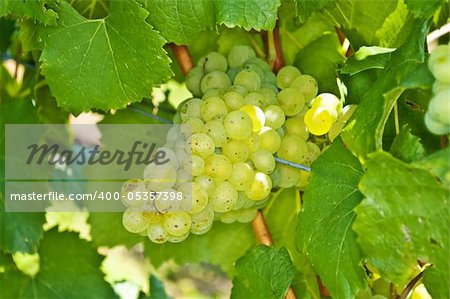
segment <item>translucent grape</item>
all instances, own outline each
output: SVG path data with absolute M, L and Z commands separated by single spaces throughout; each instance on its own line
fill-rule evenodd
M 276 105 L 271 105 L 267 107 L 266 107 L 264 111 L 265 117 L 265 125 L 270 127 L 274 129 L 278 129 L 279 128 L 284 124 L 285 120 L 285 116 L 284 112 L 282 108 Z
M 270 152 L 266 150 L 258 150 L 252 154 L 251 159 L 254 165 L 257 170 L 264 173 L 269 174 L 274 170 L 275 166 L 275 161 L 274 157 L 271 152 Z
M 254 206 L 256 202 L 250 199 L 246 196 L 245 192 L 239 191 L 238 194 L 238 199 L 233 210 L 239 210 L 249 208 Z M 254 176 L 251 181 L 253 182 L 253 181 Z M 247 188 L 246 189 L 250 188 L 251 185 Z
M 175 236 L 180 236 L 184 235 L 189 232 L 189 230 L 191 226 L 191 219 L 188 213 L 184 212 L 171 212 L 164 215 L 164 228 L 168 234 Z
M 251 135 L 253 127 L 252 126 L 252 121 L 248 114 L 242 111 L 233 111 L 227 115 L 224 121 L 224 125 L 226 133 L 230 138 L 238 140 L 243 140 L 247 138 Z
M 146 220 L 142 213 L 142 211 L 138 208 L 129 207 L 123 214 L 122 217 L 122 221 L 124 228 L 128 231 L 132 233 L 139 233 L 145 230 L 149 227 L 150 223 Z
M 307 186 L 311 173 L 303 170 L 300 170 L 300 178 L 296 186 L 302 189 L 303 189 Z
M 264 96 L 261 93 L 257 92 L 249 92 L 245 97 L 244 101 L 245 105 L 253 105 L 261 107 L 265 107 L 266 106 L 265 102 L 266 100 Z
M 188 146 L 192 151 L 192 153 L 199 156 L 203 158 L 205 158 L 213 154 L 215 148 L 214 141 L 211 137 L 204 133 L 196 133 L 191 136 L 188 141 Z
M 191 172 L 193 176 L 198 176 L 202 174 L 204 170 L 204 161 L 201 157 L 196 155 L 192 155 L 184 161 L 183 166 L 184 170 L 188 172 L 188 173 Z
M 243 65 L 247 60 L 256 56 L 255 52 L 250 47 L 242 45 L 240 45 L 232 48 L 228 56 L 228 63 L 230 67 L 239 67 Z
M 259 148 L 260 142 L 259 135 L 253 132 L 248 138 L 243 141 L 246 145 L 249 151 L 249 154 L 253 153 L 255 151 Z
M 249 63 L 245 63 L 241 68 L 241 70 L 249 70 L 254 72 L 258 74 L 258 75 L 261 79 L 264 78 L 264 73 L 263 69 L 261 69 L 258 65 Z
M 239 162 L 243 162 L 247 160 L 250 154 L 248 148 L 245 143 L 235 140 L 230 140 L 224 144 L 222 148 L 222 154 L 229 158 L 232 163 Z
M 277 85 L 272 83 L 266 82 L 262 82 L 261 87 L 261 88 L 268 89 L 272 91 L 277 94 L 279 91 Z
M 181 185 L 192 180 L 192 173 L 191 171 L 187 171 L 183 169 L 179 169 L 177 172 L 177 180 L 174 186 L 174 188 L 178 188 Z
M 320 107 L 327 110 L 332 118 L 333 118 L 333 121 L 336 121 L 338 116 L 341 111 L 342 107 L 342 102 L 333 94 L 327 93 L 323 93 L 321 94 L 312 100 L 311 104 L 312 108 L 316 107 Z
M 305 123 L 303 118 L 292 117 L 294 118 L 291 118 L 287 119 L 284 125 L 284 129 L 286 134 L 292 134 L 300 137 L 305 140 L 307 140 L 309 136 L 309 131 Z
M 130 180 L 125 182 L 122 186 L 121 193 L 121 201 L 128 207 L 138 207 L 142 205 L 144 201 L 140 200 L 137 200 L 135 194 L 142 192 L 147 192 L 147 186 L 145 182 L 140 180 Z M 133 193 L 133 196 L 129 195 L 129 193 Z
M 277 82 L 278 87 L 283 89 L 288 87 L 295 78 L 301 75 L 301 73 L 296 67 L 290 66 L 285 66 L 278 72 L 276 80 Z
M 180 186 L 177 191 L 183 193 L 182 206 L 183 210 L 192 214 L 197 214 L 205 208 L 208 203 L 208 196 L 207 191 L 203 189 L 201 185 L 195 182 L 189 182 Z
M 263 95 L 264 99 L 263 106 L 261 107 L 266 107 L 270 105 L 276 105 L 277 103 L 277 92 L 276 94 L 273 90 L 266 88 L 261 88 L 259 91 L 260 94 Z
M 206 123 L 203 128 L 203 132 L 207 134 L 212 138 L 216 147 L 220 147 L 225 143 L 227 139 L 227 135 L 225 129 L 221 121 L 215 120 L 211 120 Z
M 164 243 L 168 241 L 168 237 L 169 237 L 162 223 L 157 223 L 153 224 L 150 224 L 147 230 L 147 235 L 150 240 L 151 241 L 158 244 Z
M 450 132 L 450 126 L 446 125 L 443 124 L 434 119 L 429 113 L 426 113 L 425 116 L 425 124 L 429 131 L 437 135 L 442 135 L 449 134 Z
M 449 89 L 434 95 L 431 100 L 428 107 L 428 114 L 435 120 L 444 125 L 450 125 L 450 89 Z
M 237 92 L 243 96 L 247 95 L 248 93 L 247 89 L 245 87 L 238 85 L 233 85 L 232 87 L 227 90 L 229 91 L 233 91 Z
M 282 188 L 290 188 L 294 186 L 299 182 L 300 178 L 300 171 L 296 168 L 285 165 L 278 163 L 276 167 L 278 169 L 279 173 L 279 177 L 278 186 Z
M 243 162 L 238 162 L 233 164 L 233 167 L 231 175 L 228 179 L 228 180 L 237 190 L 242 191 L 249 189 L 253 181 L 254 177 L 254 171 L 252 167 L 248 164 Z
M 269 66 L 266 61 L 260 58 L 256 57 L 253 57 L 246 60 L 245 65 L 252 64 L 256 65 L 262 70 L 266 72 L 273 74 Z
M 428 66 L 430 70 L 436 79 L 440 81 L 450 83 L 450 45 L 439 45 L 434 49 L 429 58 L 428 62 Z
M 263 81 L 265 81 L 267 83 L 273 84 L 276 88 L 277 82 L 277 78 L 275 74 L 270 70 L 266 70 L 264 73 L 264 77 Z
M 442 91 L 445 91 L 450 89 L 450 83 L 448 83 L 440 81 L 436 81 L 433 83 L 432 90 L 433 94 L 436 94 Z
M 238 67 L 234 67 L 229 69 L 228 68 L 227 74 L 229 77 L 231 81 L 232 82 L 233 82 L 236 75 L 240 70 L 240 68 Z
M 143 211 L 142 214 L 146 221 L 151 224 L 155 224 L 161 222 L 163 219 L 163 214 L 160 213 L 156 211 Z
M 147 189 L 154 191 L 159 191 L 164 189 L 171 188 L 176 183 L 177 179 L 177 169 L 173 163 L 169 162 L 165 164 L 159 165 L 152 163 L 145 167 L 144 172 L 144 179 L 147 184 Z
M 217 184 L 214 193 L 212 197 L 212 204 L 214 211 L 221 213 L 227 212 L 232 210 L 238 198 L 238 193 L 231 183 L 225 181 Z
M 280 91 L 280 92 L 277 97 L 278 99 L 278 104 L 283 110 L 286 116 L 293 116 L 301 112 L 305 104 L 305 100 L 303 94 L 301 93 L 297 90 L 293 88 L 287 88 Z
M 238 222 L 243 223 L 248 223 L 252 221 L 256 218 L 257 213 L 257 209 L 253 209 L 249 208 L 251 209 L 245 209 L 237 211 L 236 211 L 238 215 L 237 214 L 237 218 Z
M 328 110 L 324 108 L 319 106 L 319 107 L 314 106 L 310 109 L 309 109 L 305 115 L 304 121 L 310 133 L 318 136 L 326 134 L 331 128 L 335 120 L 335 118 L 330 114 Z
M 205 121 L 209 121 L 213 119 L 215 117 L 220 115 L 223 116 L 227 115 L 228 112 L 227 107 L 225 103 L 221 98 L 217 97 L 211 97 L 209 98 L 204 100 L 202 105 L 201 108 L 201 113 L 202 117 Z
M 212 89 L 217 88 L 226 90 L 227 89 L 231 86 L 231 82 L 227 74 L 221 71 L 213 71 L 209 73 L 208 73 L 202 78 L 200 84 L 202 94 L 203 93 L 204 93 L 210 89 Z
M 295 135 L 286 135 L 282 140 L 281 146 L 278 152 L 278 157 L 293 162 L 297 163 L 301 163 L 305 160 L 307 152 L 307 147 L 306 143 L 302 138 Z
M 182 120 L 185 120 L 190 117 L 201 118 L 201 111 L 200 109 L 203 102 L 201 99 L 195 98 L 194 98 L 187 100 L 179 105 L 182 105 L 180 109 L 180 115 Z
M 211 88 L 213 89 L 209 89 L 203 94 L 202 99 L 203 100 L 207 99 L 211 97 L 217 97 L 222 98 L 225 93 L 225 90 L 221 88 Z
M 314 160 L 320 155 L 321 151 L 318 145 L 312 142 L 308 142 L 310 141 L 306 142 L 307 148 L 306 156 L 303 162 L 303 164 L 310 166 Z
M 233 82 L 235 85 L 239 85 L 242 86 L 248 90 L 249 92 L 256 91 L 261 88 L 261 79 L 259 75 L 255 72 L 251 70 L 244 69 L 237 73 L 235 77 Z
M 235 110 L 237 110 L 244 105 L 244 96 L 238 92 L 236 91 L 230 91 L 225 94 L 224 93 L 223 99 L 230 111 Z
M 190 229 L 192 234 L 203 234 L 207 232 L 212 226 L 214 219 L 214 211 L 211 206 L 210 208 L 208 205 L 205 209 L 200 212 L 201 213 L 191 215 L 191 227 Z
M 258 149 L 261 150 L 266 150 L 270 152 L 270 153 L 274 153 L 278 151 L 281 145 L 281 138 L 279 134 L 273 129 L 269 127 L 263 127 L 259 133 L 259 144 Z
M 238 110 L 245 112 L 250 118 L 251 119 L 253 132 L 259 132 L 264 125 L 265 123 L 265 116 L 263 111 L 259 107 L 252 105 L 246 105 L 242 107 Z
M 215 184 L 214 180 L 210 177 L 205 175 L 203 175 L 196 177 L 194 180 L 194 182 L 199 184 L 201 187 L 201 188 L 205 190 L 210 197 L 213 193 L 215 189 Z
M 204 66 L 205 72 L 217 71 L 221 71 L 224 72 L 227 70 L 228 66 L 226 58 L 221 54 L 216 52 L 210 52 L 209 54 L 205 56 L 204 62 Z
M 166 241 L 173 243 L 179 243 L 183 241 L 188 237 L 190 233 L 188 231 L 186 234 L 179 236 L 168 235 L 168 240 Z
M 215 154 L 211 156 L 205 161 L 205 174 L 209 176 L 218 182 L 226 180 L 231 174 L 232 170 L 232 164 L 228 158 L 226 156 L 218 154 Z M 217 190 L 217 185 L 216 188 Z
M 202 92 L 201 88 L 200 83 L 204 75 L 204 70 L 200 67 L 195 67 L 191 69 L 186 77 L 186 86 L 191 93 L 195 96 L 200 96 Z
M 312 76 L 306 75 L 300 75 L 293 80 L 289 86 L 290 87 L 294 88 L 302 93 L 306 102 L 310 102 L 317 95 L 318 91 L 318 87 L 317 82 Z
M 180 128 L 183 135 L 183 136 L 187 137 L 193 134 L 202 132 L 203 130 L 204 125 L 203 121 L 199 118 L 193 117 L 189 117 L 184 121 Z
M 160 194 L 159 196 L 158 193 L 154 193 L 155 198 L 154 203 L 154 205 L 156 209 L 159 213 L 165 213 L 175 211 L 182 209 L 183 202 L 177 199 L 171 199 L 171 197 L 166 198 L 162 195 L 165 194 L 175 194 L 177 191 L 174 189 L 166 189 L 159 192 L 165 192 Z
M 270 192 L 272 188 L 272 182 L 270 178 L 267 174 L 260 172 L 256 172 L 255 175 L 254 179 L 250 188 L 244 191 L 247 197 L 252 200 L 257 201 L 265 199 L 270 193 Z

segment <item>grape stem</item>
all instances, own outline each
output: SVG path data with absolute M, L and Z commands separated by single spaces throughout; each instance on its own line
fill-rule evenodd
M 311 172 L 311 168 L 307 166 L 300 164 L 295 163 L 290 161 L 285 160 L 278 157 L 275 157 L 275 161 L 279 162 L 279 163 L 293 167 L 299 169 L 309 172 Z
M 349 57 L 353 54 L 353 50 L 350 44 L 346 38 L 344 33 L 343 32 L 339 27 L 335 27 L 335 30 L 338 37 L 341 45 L 343 46 L 343 50 L 345 51 L 345 57 Z M 345 44 L 349 43 L 348 44 L 348 45 Z
M 262 31 L 261 34 L 267 56 L 268 63 L 272 70 L 276 73 L 284 66 L 284 60 L 281 47 L 280 37 L 278 23 L 277 21 L 275 28 L 271 31 Z
M 183 45 L 178 45 L 171 43 L 170 46 L 172 50 L 173 51 L 179 66 L 180 66 L 182 73 L 186 76 L 190 70 L 193 66 L 193 63 L 189 52 L 187 47 Z

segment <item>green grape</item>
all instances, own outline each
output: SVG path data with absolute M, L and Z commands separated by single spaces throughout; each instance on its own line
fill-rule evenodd
M 247 95 L 248 93 L 247 89 L 245 87 L 238 85 L 233 85 L 232 87 L 227 90 L 229 91 L 233 91 L 237 92 L 243 96 Z
M 225 181 L 217 183 L 216 188 L 212 197 L 212 206 L 215 212 L 224 213 L 232 210 L 237 201 L 238 197 L 238 193 L 231 183 Z
M 265 125 L 270 127 L 276 130 L 277 129 L 281 127 L 285 122 L 285 116 L 284 112 L 282 108 L 276 105 L 271 105 L 266 107 L 264 111 L 265 117 Z
M 277 82 L 277 78 L 275 74 L 270 70 L 266 70 L 265 72 L 264 70 L 264 76 L 263 80 L 264 82 L 273 84 L 276 88 Z
M 238 67 L 234 67 L 229 69 L 228 68 L 227 74 L 229 77 L 231 81 L 232 82 L 233 82 L 236 75 L 240 70 L 240 68 Z
M 250 188 L 254 178 L 254 171 L 252 167 L 248 164 L 243 162 L 238 162 L 233 164 L 233 167 L 232 172 L 228 180 L 237 190 L 242 191 L 247 189 Z
M 278 186 L 282 188 L 290 188 L 294 186 L 299 182 L 300 178 L 300 171 L 297 169 L 293 167 L 278 163 L 277 164 L 276 168 L 278 169 L 279 173 L 279 177 Z
M 341 112 L 342 107 L 342 103 L 334 94 L 328 93 L 323 93 L 314 98 L 311 102 L 311 107 L 313 108 L 315 107 L 319 107 L 327 110 L 334 121 L 336 121 L 340 112 Z
M 203 132 L 209 135 L 213 140 L 216 147 L 221 147 L 227 140 L 227 136 L 224 125 L 220 121 L 216 120 L 212 120 L 210 121 L 209 121 L 204 125 Z
M 246 60 L 245 65 L 251 64 L 256 65 L 262 70 L 269 73 L 273 74 L 269 66 L 266 61 L 260 58 L 256 57 L 253 57 Z
M 200 109 L 203 102 L 201 99 L 196 98 L 192 98 L 185 101 L 181 104 L 179 105 L 183 105 L 179 108 L 180 112 L 181 120 L 185 120 L 191 117 L 197 118 L 201 118 L 201 114 Z
M 218 154 L 214 154 L 208 158 L 205 162 L 205 174 L 209 176 L 218 182 L 226 180 L 231 174 L 232 170 L 232 164 L 226 156 Z M 216 188 L 217 190 L 217 185 Z
M 302 190 L 307 186 L 311 173 L 303 170 L 299 170 L 300 174 L 300 178 L 297 184 L 295 185 L 298 187 Z
M 234 210 L 240 210 L 252 207 L 255 205 L 255 201 L 252 200 L 247 197 L 243 191 L 239 191 L 238 194 L 238 199 L 233 209 Z M 254 173 L 253 176 L 251 180 L 252 183 L 254 178 Z M 251 185 L 251 183 L 248 188 L 245 189 L 249 189 Z
M 128 180 L 122 185 L 121 192 L 121 200 L 124 205 L 128 207 L 137 207 L 141 206 L 144 202 L 141 200 L 136 200 L 136 198 L 135 194 L 137 194 L 143 192 L 147 192 L 147 186 L 145 182 L 140 180 Z M 133 195 L 128 195 L 129 193 L 133 193 Z
M 292 66 L 284 66 L 278 73 L 276 79 L 278 87 L 282 89 L 287 88 L 295 78 L 301 75 L 301 73 L 296 67 Z
M 196 133 L 201 133 L 203 130 L 204 123 L 201 119 L 194 117 L 190 117 L 184 121 L 180 128 L 183 136 L 186 137 Z
M 180 113 L 178 111 L 176 112 L 175 113 L 173 117 L 173 124 L 180 124 L 182 121 Z
M 239 69 L 244 70 L 249 70 L 254 72 L 257 73 L 261 80 L 264 78 L 264 72 L 258 65 L 249 63 L 246 63 Z
M 225 94 L 224 93 L 223 99 L 225 103 L 230 111 L 237 110 L 244 105 L 244 96 L 238 92 L 236 91 L 230 91 Z
M 278 151 L 281 145 L 281 140 L 282 142 L 280 135 L 273 129 L 269 127 L 263 127 L 259 133 L 259 145 L 258 150 L 266 150 L 270 152 L 270 153 L 274 153 Z
M 450 126 L 450 89 L 439 93 L 434 95 L 431 99 L 429 104 L 427 113 L 435 120 L 444 125 Z
M 279 167 L 277 167 L 277 163 L 275 167 L 275 168 L 270 175 L 269 175 L 272 181 L 272 185 L 274 186 L 278 186 L 279 185 L 280 175 Z
M 214 210 L 209 206 L 208 206 L 204 209 L 200 212 L 201 213 L 191 215 L 191 227 L 190 229 L 191 233 L 199 235 L 206 233 L 212 227 L 214 219 Z
M 428 62 L 428 66 L 430 70 L 436 79 L 443 82 L 450 83 L 450 45 L 439 45 L 434 49 L 429 58 Z
M 356 109 L 357 107 L 357 105 L 353 104 L 351 104 L 344 107 L 343 108 L 339 117 L 341 119 L 345 121 L 348 121 Z
M 169 235 L 176 236 L 180 236 L 184 235 L 189 232 L 191 225 L 191 219 L 188 213 L 184 212 L 171 212 L 164 215 L 164 228 Z
M 321 151 L 318 145 L 312 142 L 308 142 L 310 141 L 306 142 L 307 148 L 306 156 L 303 162 L 306 165 L 311 165 L 314 160 L 320 155 Z
M 210 177 L 205 175 L 203 175 L 196 177 L 194 180 L 194 182 L 199 184 L 207 193 L 210 197 L 212 195 L 215 189 L 215 184 L 214 180 Z
M 208 195 L 206 191 L 202 187 L 200 184 L 193 182 L 189 182 L 180 186 L 177 191 L 182 192 L 183 196 L 181 207 L 184 211 L 188 212 L 191 214 L 197 214 L 205 208 L 208 203 Z
M 262 82 L 261 87 L 261 88 L 268 89 L 272 91 L 276 94 L 279 92 L 277 85 L 269 82 Z
M 193 154 L 197 155 L 201 157 L 205 158 L 213 154 L 215 148 L 214 141 L 211 137 L 204 133 L 195 133 L 197 134 L 193 134 L 188 140 L 188 144 L 187 147 L 191 149 Z
M 174 126 L 170 128 L 167 134 L 166 141 L 166 142 L 170 144 L 174 143 L 173 144 L 182 137 L 181 134 L 179 126 Z
M 177 173 L 177 180 L 174 186 L 174 188 L 178 188 L 181 185 L 192 180 L 192 171 L 187 171 L 183 169 L 179 169 Z
M 280 129 L 279 127 L 276 131 L 279 135 L 282 139 L 286 134 L 284 129 L 283 128 L 282 126 Z
M 440 81 L 436 81 L 433 83 L 432 90 L 433 94 L 437 94 L 441 92 L 442 91 L 446 91 L 450 89 L 450 83 L 448 83 Z
M 201 87 L 200 83 L 204 75 L 204 70 L 200 67 L 195 67 L 191 69 L 186 77 L 186 86 L 191 93 L 195 96 L 200 96 L 202 93 Z
M 282 108 L 285 113 L 286 116 L 293 116 L 301 112 L 304 107 L 305 104 L 305 100 L 303 94 L 293 88 L 288 88 L 281 90 L 277 97 L 279 106 Z
M 154 224 L 150 224 L 150 225 L 147 230 L 147 235 L 150 240 L 154 243 L 161 244 L 167 242 L 169 237 L 167 232 L 162 224 L 163 223 L 156 223 Z
M 331 128 L 335 120 L 335 119 L 331 114 L 330 116 L 329 110 L 319 106 L 314 106 L 310 109 L 309 109 L 305 115 L 304 121 L 310 133 L 317 136 L 323 135 L 327 133 Z
M 226 90 L 227 89 L 231 86 L 231 82 L 227 74 L 221 71 L 213 71 L 209 73 L 208 73 L 202 78 L 200 84 L 202 94 L 203 93 L 204 93 L 210 89 L 212 89 L 217 88 Z
M 238 212 L 240 211 L 236 210 L 232 210 L 232 211 L 227 212 L 219 215 L 221 216 L 217 219 L 219 220 L 223 223 L 228 224 L 233 223 L 238 221 L 238 216 L 239 218 Z
M 344 107 L 338 117 L 337 121 L 333 124 L 328 133 L 328 137 L 331 142 L 333 142 L 336 137 L 338 136 L 345 126 L 347 121 L 348 121 L 353 113 L 356 109 L 357 105 L 352 104 Z
M 255 151 L 259 148 L 260 142 L 259 135 L 253 132 L 248 138 L 243 141 L 246 145 L 249 151 L 249 154 L 253 153 Z
M 217 97 L 211 97 L 209 98 L 204 100 L 204 101 L 201 107 L 201 113 L 202 117 L 206 122 L 211 120 L 217 116 L 223 116 L 227 115 L 228 112 L 227 107 L 225 103 L 221 98 Z
M 284 125 L 284 129 L 286 134 L 290 134 L 298 136 L 305 140 L 307 140 L 309 136 L 309 132 L 307 127 L 305 123 L 304 124 L 304 119 L 300 117 L 295 117 L 287 119 Z
M 150 224 L 143 215 L 141 209 L 133 207 L 130 207 L 123 213 L 122 217 L 122 221 L 124 228 L 128 231 L 132 233 L 139 233 L 146 230 L 149 226 Z
M 164 189 L 170 188 L 176 184 L 177 178 L 177 169 L 173 163 L 169 162 L 165 164 L 159 165 L 152 163 L 145 167 L 144 172 L 144 179 L 147 184 L 147 189 L 154 191 L 160 191 Z
M 450 132 L 450 126 L 443 124 L 434 119 L 428 112 L 425 115 L 425 124 L 429 131 L 437 135 L 442 135 L 449 134 Z
M 152 158 L 154 158 L 156 153 L 158 152 L 163 153 L 164 153 L 163 159 L 168 160 L 170 160 L 166 163 L 170 163 L 173 164 L 176 169 L 178 169 L 180 165 L 178 158 L 176 154 L 173 149 L 166 146 L 162 146 L 164 147 L 160 147 L 157 152 L 154 153 L 154 155 L 152 155 Z
M 236 140 L 230 140 L 224 144 L 222 148 L 222 154 L 229 158 L 232 163 L 238 162 L 242 162 L 246 161 L 249 157 L 250 154 L 248 148 L 244 142 Z
M 270 89 L 266 88 L 262 88 L 258 91 L 264 98 L 263 107 L 266 107 L 270 105 L 276 105 L 277 103 L 277 93 Z
M 204 66 L 205 73 L 206 72 L 219 71 L 226 72 L 228 66 L 226 58 L 221 54 L 216 52 L 210 52 L 209 54 L 205 56 L 203 67 Z
M 142 214 L 145 219 L 148 223 L 153 224 L 160 223 L 163 219 L 163 214 L 160 213 L 156 211 L 143 211 Z
M 380 279 L 375 280 L 373 284 L 372 289 L 373 295 L 381 295 L 387 297 L 385 298 L 390 298 L 391 296 L 391 286 L 389 281 L 383 278 L 378 278 Z
M 247 138 L 251 135 L 252 131 L 252 121 L 250 117 L 245 112 L 239 111 L 233 111 L 228 114 L 225 119 L 224 122 L 225 131 L 230 138 L 237 140 L 243 140 Z
M 192 176 L 198 176 L 202 174 L 204 170 L 204 161 L 202 157 L 195 155 L 193 155 L 189 157 L 184 161 L 183 166 L 184 170 L 189 173 L 189 172 L 192 173 Z
M 239 67 L 243 65 L 247 60 L 256 56 L 255 52 L 250 47 L 242 45 L 240 45 L 232 48 L 228 56 L 228 63 L 230 67 Z
M 254 165 L 257 170 L 264 173 L 269 174 L 274 171 L 275 165 L 275 161 L 274 157 L 271 152 L 270 152 L 266 150 L 258 150 L 252 154 L 251 159 Z
M 278 157 L 296 163 L 303 163 L 306 157 L 307 151 L 307 147 L 306 143 L 302 138 L 295 135 L 286 135 L 282 140 L 280 149 L 278 151 Z
M 167 241 L 171 243 L 179 243 L 183 241 L 188 237 L 190 233 L 188 231 L 187 233 L 181 236 L 178 236 L 168 235 L 168 239 Z
M 260 172 L 256 172 L 255 175 L 254 179 L 250 188 L 244 191 L 247 197 L 252 200 L 257 201 L 265 199 L 270 193 L 270 192 L 272 188 L 272 182 L 270 178 L 267 174 Z
M 237 221 L 241 223 L 248 223 L 252 221 L 256 218 L 257 213 L 257 209 L 253 209 L 249 208 L 251 209 L 245 209 L 237 211 L 236 212 L 238 213 L 237 217 Z
M 245 96 L 245 100 L 244 101 L 245 105 L 252 105 L 260 107 L 265 107 L 266 98 L 261 94 L 258 92 L 250 92 Z
M 212 88 L 214 89 L 209 89 L 203 94 L 202 99 L 203 100 L 207 99 L 211 97 L 217 97 L 222 98 L 225 93 L 225 90 L 220 88 Z
M 265 123 L 265 116 L 263 111 L 259 107 L 252 105 L 245 105 L 238 110 L 246 113 L 250 118 L 251 119 L 253 132 L 258 132 L 261 130 Z
M 175 194 L 177 191 L 174 189 L 166 189 L 160 191 L 165 193 L 159 193 L 162 195 L 158 196 L 158 192 L 153 195 L 155 196 L 154 205 L 156 209 L 159 213 L 165 213 L 174 211 L 182 209 L 182 201 L 178 200 L 169 199 L 165 198 L 162 194 L 166 193 L 167 194 Z
M 233 84 L 242 86 L 248 90 L 249 92 L 256 91 L 261 88 L 261 79 L 259 75 L 255 72 L 251 70 L 245 69 L 237 73 L 234 79 Z
M 302 93 L 306 102 L 310 102 L 317 95 L 318 91 L 318 86 L 316 81 L 312 76 L 306 75 L 300 75 L 293 80 L 289 86 L 289 87 L 294 88 Z

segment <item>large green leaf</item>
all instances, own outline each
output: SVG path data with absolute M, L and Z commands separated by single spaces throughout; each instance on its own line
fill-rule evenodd
M 407 126 L 403 126 L 399 133 L 395 138 L 392 144 L 390 149 L 390 153 L 394 156 L 406 162 L 410 162 L 422 159 L 425 155 L 425 151 L 421 143 L 419 138 L 411 133 L 411 129 Z
M 15 0 L 2 0 L 0 3 L 0 17 L 9 15 L 20 18 L 25 18 L 35 20 L 39 22 L 47 25 L 51 24 L 55 24 L 58 16 L 54 9 L 49 7 L 55 7 L 56 1 L 52 0 L 23 0 L 19 1 Z
M 358 292 L 367 288 L 364 271 L 361 265 L 362 257 L 356 239 L 356 234 L 350 229 L 355 217 L 353 209 L 360 203 L 362 196 L 357 187 L 364 170 L 358 160 L 344 147 L 343 142 L 339 139 L 312 164 L 312 175 L 303 197 L 304 205 L 300 214 L 296 235 L 297 248 L 306 254 L 314 269 L 334 298 L 353 298 Z
M 428 18 L 432 17 L 437 10 L 441 6 L 446 2 L 448 1 L 444 0 L 429 0 L 425 1 L 421 0 L 404 0 L 405 3 L 409 10 L 417 17 L 421 17 Z
M 299 17 L 300 21 L 304 22 L 310 17 L 312 13 L 319 10 L 331 5 L 335 3 L 335 0 L 317 0 L 313 1 L 309 0 L 296 0 L 298 19 Z
M 144 6 L 150 13 L 148 19 L 151 24 L 169 41 L 178 44 L 188 44 L 197 37 L 200 32 L 208 28 L 212 28 L 215 24 L 214 5 L 214 1 L 206 0 L 172 0 L 168 1 L 162 0 L 142 0 Z
M 417 269 L 417 260 L 433 264 L 431 269 L 426 270 L 424 280 L 428 290 L 434 298 L 446 298 L 450 295 L 448 285 L 450 278 L 450 271 L 448 265 L 450 216 L 449 190 L 445 188 L 427 171 L 415 168 L 396 159 L 383 151 L 370 156 L 367 165 L 367 172 L 362 178 L 359 186 L 362 193 L 366 197 L 356 209 L 357 216 L 353 227 L 358 235 L 358 241 L 369 260 L 380 272 L 394 282 L 402 286 L 408 282 L 408 275 Z
M 441 181 L 449 186 L 450 186 L 450 162 L 449 164 L 450 156 L 450 146 L 443 149 L 428 156 L 421 160 L 414 163 L 414 166 L 424 169 L 428 171 L 435 176 L 440 178 Z
M 54 229 L 46 233 L 39 249 L 40 263 L 40 270 L 34 278 L 28 277 L 17 270 L 10 262 L 5 272 L 0 274 L 0 285 L 8 287 L 0 287 L 2 298 L 15 298 L 19 299 L 44 298 L 75 298 L 117 298 L 111 287 L 104 281 L 102 273 L 99 268 L 102 258 L 87 242 L 79 239 L 75 233 L 59 233 Z M 11 283 L 16 284 L 18 287 L 11 287 Z
M 145 251 L 152 264 L 157 267 L 166 261 L 172 259 L 179 264 L 201 262 L 205 262 L 218 265 L 231 277 L 234 273 L 233 263 L 240 257 L 256 242 L 250 224 L 240 224 L 242 223 L 224 224 L 219 222 L 215 222 L 211 230 L 203 235 L 191 235 L 184 241 L 180 243 L 173 243 L 155 244 L 146 239 Z
M 410 76 L 414 76 L 414 72 L 421 68 L 425 59 L 424 43 L 427 31 L 427 22 L 418 22 L 415 26 L 414 30 L 406 43 L 396 51 L 392 53 L 388 66 L 373 85 L 364 95 L 357 109 L 343 131 L 341 135 L 344 141 L 350 149 L 360 156 L 363 156 L 378 149 L 382 149 L 382 139 L 385 125 L 391 111 L 396 101 L 405 90 L 409 88 L 420 87 L 420 83 L 415 80 L 409 81 Z
M 140 101 L 143 96 L 148 96 L 153 86 L 163 83 L 172 75 L 169 65 L 170 60 L 162 47 L 166 41 L 144 21 L 149 13 L 133 1 L 111 1 L 109 14 L 105 19 L 88 20 L 82 16 L 66 2 L 62 2 L 59 12 L 60 21 L 58 26 L 40 27 L 39 37 L 43 42 L 43 50 L 40 59 L 42 63 L 42 72 L 45 76 L 53 94 L 56 98 L 59 105 L 75 113 L 97 108 L 105 110 L 123 108 L 130 102 Z
M 233 286 L 231 294 L 231 298 L 284 298 L 289 287 L 294 277 L 295 271 L 288 252 L 284 248 L 278 249 L 262 245 L 261 244 L 248 252 L 236 262 L 236 276 L 233 280 Z

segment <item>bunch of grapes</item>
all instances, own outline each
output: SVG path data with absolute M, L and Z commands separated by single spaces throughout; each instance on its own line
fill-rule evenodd
M 439 135 L 450 134 L 450 45 L 440 45 L 430 55 L 428 63 L 428 67 L 436 79 L 435 83 L 433 85 L 433 96 L 429 104 L 428 109 L 425 115 L 425 123 L 430 132 Z
M 257 57 L 252 49 L 246 46 L 235 46 L 226 57 L 214 51 L 199 60 L 197 66 L 190 71 L 186 79 L 186 85 L 195 97 L 180 103 L 173 123 L 181 125 L 181 129 L 172 128 L 167 137 L 167 142 L 164 148 L 172 162 L 159 168 L 150 165 L 145 169 L 143 182 L 124 185 L 124 193 L 142 190 L 180 192 L 185 201 L 193 206 L 185 206 L 175 201 L 155 200 L 150 208 L 136 203 L 123 214 L 123 225 L 131 232 L 146 235 L 155 243 L 180 242 L 190 234 L 205 234 L 211 227 L 215 219 L 224 222 L 251 222 L 255 217 L 258 209 L 265 205 L 273 188 L 305 187 L 310 173 L 276 161 L 286 161 L 309 166 L 323 150 L 314 141 L 316 135 L 322 135 L 333 132 L 335 138 L 354 109 L 342 109 L 342 102 L 332 94 L 317 95 L 319 86 L 314 78 L 301 72 L 293 66 L 286 66 L 275 75 L 265 61 Z

